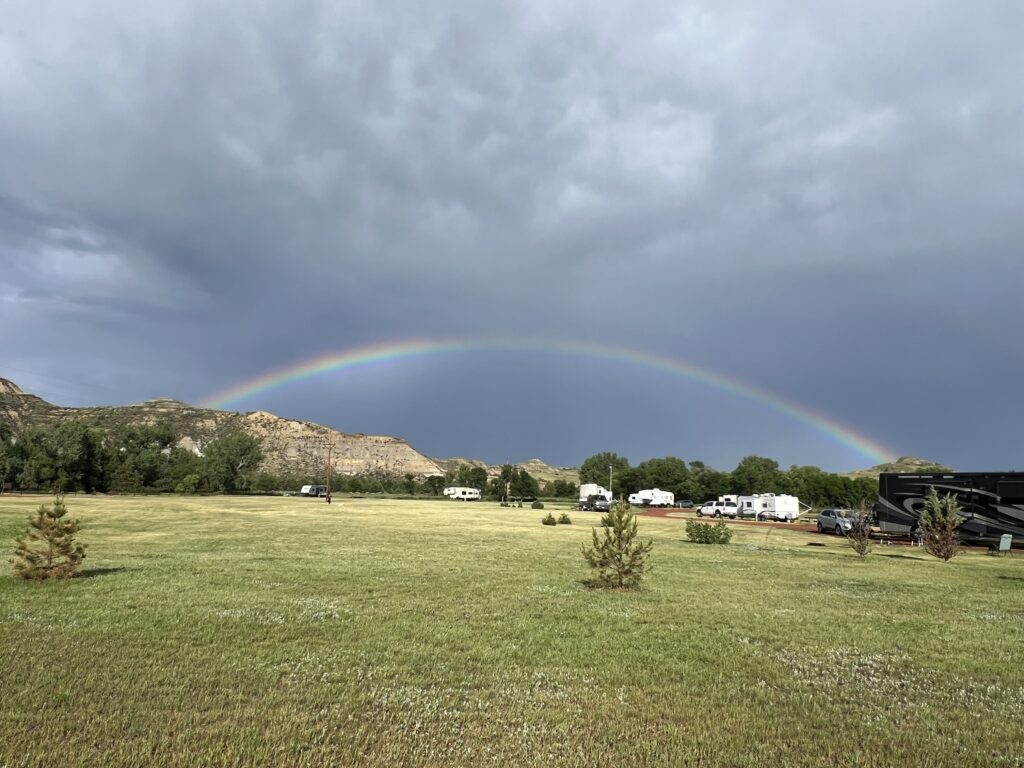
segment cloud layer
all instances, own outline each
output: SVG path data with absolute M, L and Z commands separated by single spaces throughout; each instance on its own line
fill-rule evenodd
M 157 9 L 124 2 L 32 4 L 14 0 L 0 40 L 0 325 L 6 332 L 1 374 L 61 403 L 125 402 L 165 394 L 195 401 L 234 382 L 317 354 L 402 338 L 516 336 L 603 342 L 697 362 L 829 415 L 903 452 L 966 468 L 1005 468 L 1023 463 L 1017 390 L 1024 364 L 1014 341 L 1022 281 L 1023 57 L 1017 38 L 1024 12 L 1018 4 L 838 2 L 808 8 L 780 2 L 626 3 L 171 3 Z M 586 370 L 525 355 L 496 364 L 483 358 L 369 371 L 346 381 L 324 380 L 241 405 L 311 418 L 343 429 L 398 433 L 426 452 L 575 463 L 596 450 L 614 449 L 638 459 L 670 453 L 729 466 L 748 452 L 839 469 L 864 462 L 848 449 L 690 383 L 616 370 Z

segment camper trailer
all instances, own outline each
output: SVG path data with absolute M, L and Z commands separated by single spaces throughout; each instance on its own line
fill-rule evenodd
M 921 511 L 932 487 L 941 497 L 952 493 L 961 509 L 962 523 L 959 530 L 963 540 L 981 543 L 997 542 L 1003 534 L 1010 534 L 1017 539 L 1024 538 L 1024 472 L 1004 472 L 1000 473 L 881 473 L 879 477 L 879 493 L 874 512 L 882 532 L 906 533 L 915 529 Z
M 673 493 L 655 488 L 642 490 L 634 494 L 628 495 L 628 501 L 630 505 L 637 506 L 662 507 L 673 507 L 675 499 Z
M 746 496 L 728 495 L 720 496 L 717 501 L 706 502 L 697 511 L 697 516 L 727 517 L 731 519 L 746 518 L 757 520 L 775 520 L 785 522 L 791 522 L 797 519 L 801 513 L 801 503 L 797 497 L 785 494 L 764 493 Z
M 607 501 L 612 502 L 612 493 L 598 484 L 594 483 L 588 483 L 586 484 L 581 484 L 579 488 L 579 503 L 585 503 L 590 496 L 603 496 Z
M 756 520 L 774 520 L 784 522 L 791 522 L 797 519 L 801 513 L 801 504 L 797 497 L 786 494 L 765 493 L 739 497 L 738 502 L 741 517 L 752 517 Z
M 299 495 L 304 496 L 318 497 L 326 495 L 327 488 L 323 485 L 303 485 L 300 490 Z
M 451 500 L 472 501 L 477 501 L 481 500 L 481 490 L 476 488 L 462 487 L 448 487 L 443 489 L 443 494 Z

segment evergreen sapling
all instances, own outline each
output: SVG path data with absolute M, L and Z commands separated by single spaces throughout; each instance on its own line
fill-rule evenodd
M 57 494 L 52 506 L 41 505 L 34 518 L 30 518 L 29 527 L 24 536 L 18 540 L 14 558 L 12 562 L 15 573 L 25 580 L 63 579 L 74 576 L 85 556 L 84 545 L 74 540 L 81 523 L 77 520 L 65 519 L 67 511 L 62 494 Z

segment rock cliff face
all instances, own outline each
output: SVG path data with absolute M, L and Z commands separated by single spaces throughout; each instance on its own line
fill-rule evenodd
M 156 399 L 133 405 L 110 407 L 67 408 L 53 405 L 34 395 L 26 394 L 11 381 L 0 377 L 0 422 L 5 422 L 16 432 L 32 426 L 53 426 L 65 420 L 81 421 L 100 428 L 111 429 L 122 425 L 167 422 L 175 429 L 180 446 L 199 453 L 214 439 L 238 430 L 244 431 L 259 440 L 264 456 L 261 469 L 271 472 L 319 472 L 325 466 L 329 448 L 334 471 L 343 474 L 380 472 L 399 475 L 412 474 L 418 477 L 444 474 L 444 470 L 434 461 L 418 452 L 403 440 L 393 437 L 343 433 L 316 423 L 286 419 L 263 411 L 246 413 L 197 408 L 173 399 Z

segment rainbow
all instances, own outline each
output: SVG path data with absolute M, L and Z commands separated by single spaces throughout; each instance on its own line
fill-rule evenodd
M 385 362 L 443 354 L 489 351 L 514 351 L 555 353 L 629 364 L 684 377 L 763 405 L 777 412 L 793 418 L 877 463 L 891 460 L 897 454 L 887 447 L 818 412 L 717 372 L 683 361 L 630 349 L 582 342 L 496 339 L 461 340 L 412 339 L 366 346 L 322 355 L 286 366 L 216 392 L 200 402 L 204 407 L 221 408 L 290 383 L 334 372 L 351 370 Z

